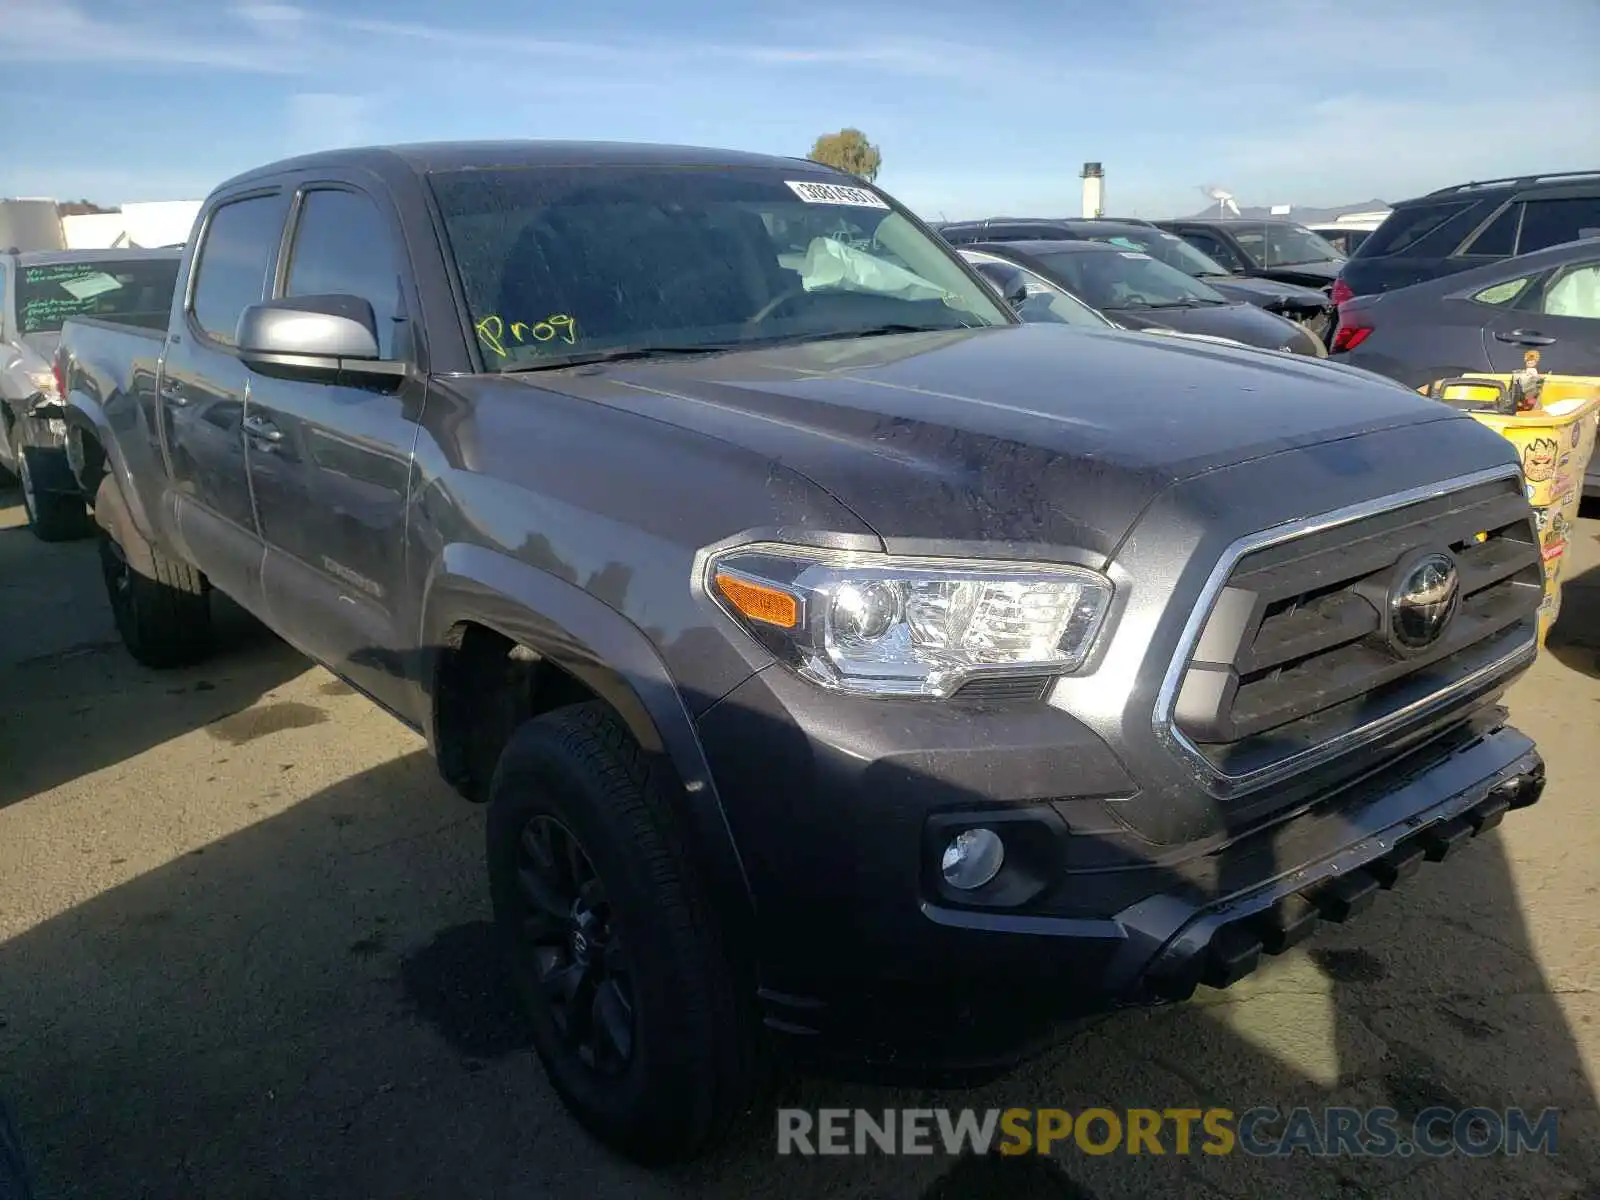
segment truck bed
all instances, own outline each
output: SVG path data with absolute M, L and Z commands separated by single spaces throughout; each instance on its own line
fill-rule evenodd
M 103 344 L 99 337 L 91 338 L 69 336 L 69 329 L 97 329 L 116 335 L 132 335 L 157 342 L 164 341 L 168 316 L 166 312 L 147 314 L 139 314 L 118 318 L 90 317 L 70 317 L 62 326 L 61 345 L 71 345 L 74 353 L 80 353 L 83 346 Z

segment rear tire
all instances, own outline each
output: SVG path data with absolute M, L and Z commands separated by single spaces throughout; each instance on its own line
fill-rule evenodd
M 602 1142 L 640 1163 L 656 1165 L 693 1159 L 723 1138 L 754 1102 L 765 1077 L 752 987 L 724 950 L 714 915 L 683 845 L 667 789 L 675 785 L 604 704 L 593 701 L 556 710 L 521 725 L 504 750 L 490 787 L 487 829 L 488 868 L 496 922 L 511 972 L 532 1023 L 533 1042 L 552 1084 L 579 1123 Z
M 211 642 L 211 612 L 205 576 L 187 564 L 168 558 L 146 542 L 134 548 L 150 570 L 147 574 L 108 531 L 99 529 L 99 552 L 108 598 L 119 634 L 132 657 L 142 665 L 162 670 L 199 662 L 209 651 Z M 101 483 L 97 496 L 97 508 L 110 509 L 101 499 L 114 483 L 108 475 Z M 125 528 L 123 537 L 138 538 L 137 532 Z
M 18 453 L 18 477 L 30 530 L 43 542 L 57 542 L 78 540 L 90 535 L 95 528 L 81 495 L 37 491 L 35 484 L 36 472 L 33 466 L 35 447 L 23 446 Z

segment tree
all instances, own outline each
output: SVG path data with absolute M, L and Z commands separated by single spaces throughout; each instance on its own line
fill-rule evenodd
M 818 137 L 808 156 L 810 160 L 829 165 L 871 181 L 875 179 L 881 167 L 881 154 L 877 146 L 870 143 L 864 133 L 852 127 Z

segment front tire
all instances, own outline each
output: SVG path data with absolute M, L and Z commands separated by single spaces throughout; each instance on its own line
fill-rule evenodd
M 724 951 L 713 914 L 680 839 L 663 768 L 642 751 L 610 708 L 594 701 L 557 710 L 521 725 L 504 749 L 490 787 L 487 827 L 488 868 L 496 922 L 512 974 L 531 1021 L 534 1045 L 552 1084 L 576 1119 L 602 1142 L 640 1163 L 655 1165 L 690 1160 L 717 1142 L 753 1103 L 762 1077 L 752 990 Z
M 108 598 L 119 634 L 132 657 L 142 665 L 160 670 L 183 666 L 202 660 L 210 650 L 211 613 L 205 577 L 188 564 L 171 559 L 146 542 L 136 547 L 142 568 L 109 532 L 99 529 L 99 552 Z M 115 486 L 110 476 L 102 480 L 97 495 L 97 508 L 110 512 L 111 504 L 106 498 L 107 489 Z M 125 537 L 138 538 L 137 531 L 125 530 Z
M 39 473 L 35 466 L 36 447 L 22 446 L 17 455 L 19 484 L 30 529 L 36 537 L 45 542 L 58 542 L 76 540 L 89 536 L 94 526 L 81 495 L 39 491 L 35 483 Z

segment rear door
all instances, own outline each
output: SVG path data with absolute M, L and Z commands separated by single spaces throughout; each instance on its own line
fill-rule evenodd
M 405 705 L 408 664 L 401 661 L 405 515 L 412 456 L 425 389 L 424 376 L 417 372 L 397 389 L 254 375 L 243 423 L 250 475 L 267 554 L 264 588 L 271 619 L 305 650 L 393 709 Z M 418 363 L 419 349 L 406 314 L 418 311 L 396 219 L 385 199 L 343 179 L 326 179 L 300 187 L 275 294 L 284 297 L 339 294 L 360 297 L 373 307 L 382 358 Z
M 1484 330 L 1485 348 L 1495 371 L 1502 372 L 1521 370 L 1530 351 L 1538 353 L 1538 369 L 1563 374 L 1600 375 L 1600 241 L 1596 241 L 1594 254 L 1567 264 L 1543 278 L 1530 280 L 1511 306 L 1498 306 Z
M 220 589 L 250 609 L 259 606 L 261 547 L 247 473 L 242 424 L 252 378 L 236 355 L 235 334 L 243 310 L 268 295 L 288 212 L 288 195 L 279 187 L 227 196 L 208 213 L 196 249 L 181 322 L 168 335 L 160 376 L 158 405 L 176 526 L 193 559 Z

